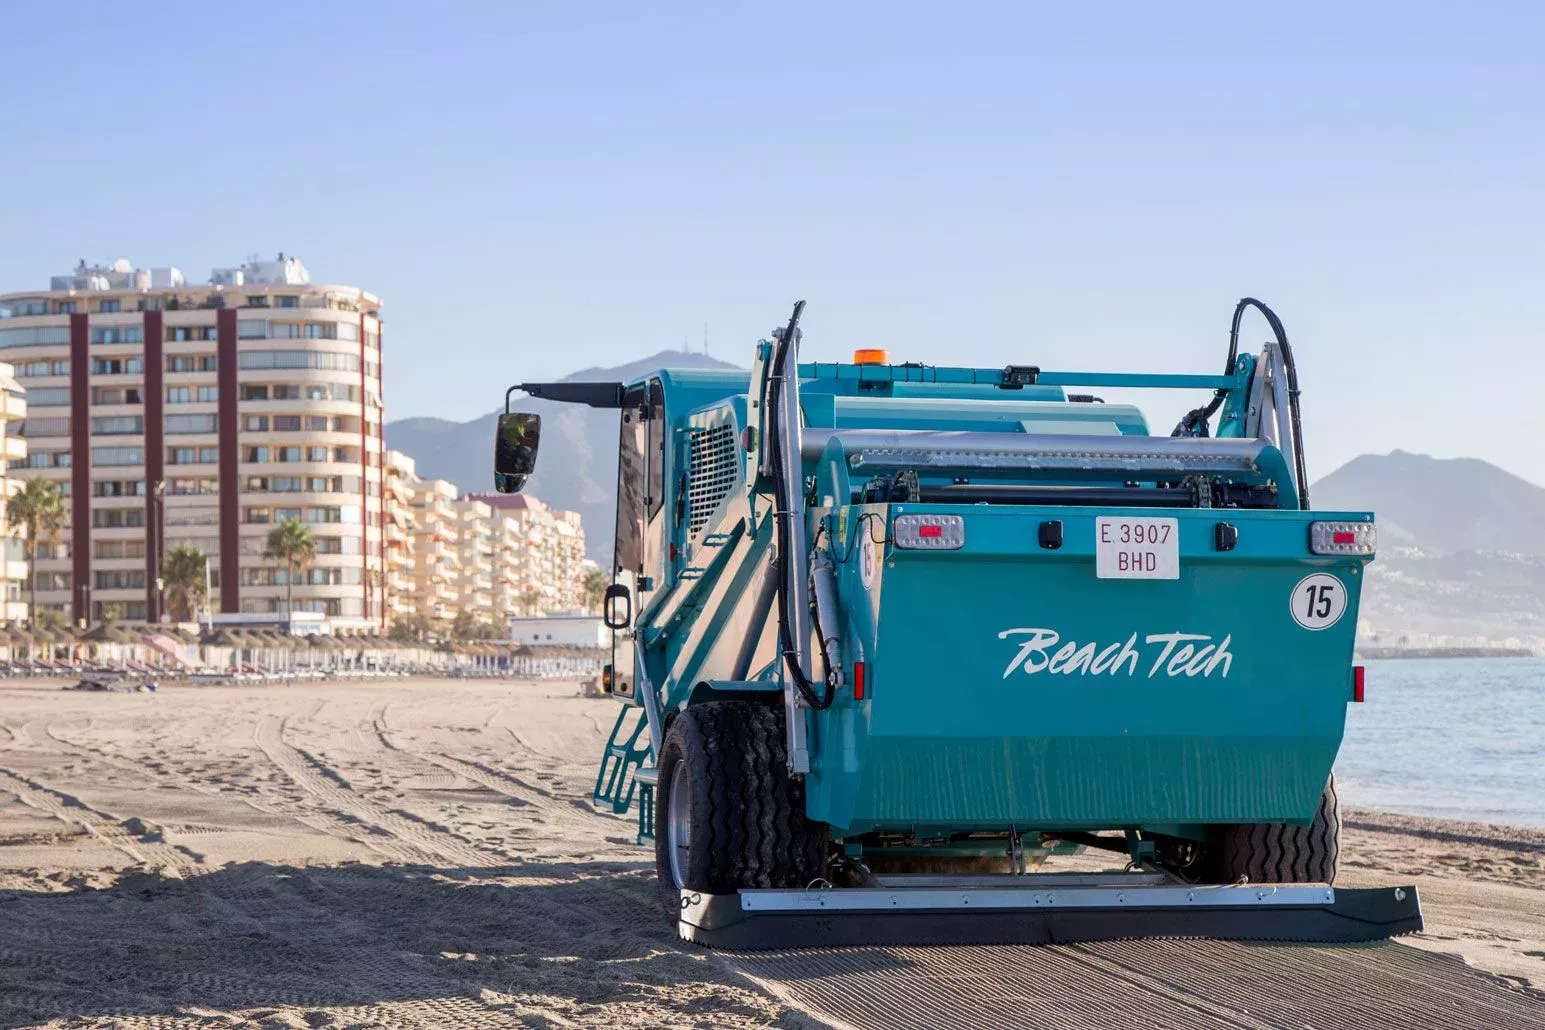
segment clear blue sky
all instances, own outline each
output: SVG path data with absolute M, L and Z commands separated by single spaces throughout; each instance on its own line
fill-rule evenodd
M 714 354 L 739 361 L 798 296 L 808 298 L 807 354 L 833 359 L 858 345 L 887 345 L 899 361 L 1210 371 L 1221 362 L 1232 302 L 1253 293 L 1282 313 L 1300 355 L 1311 469 L 1320 475 L 1363 450 L 1483 457 L 1545 484 L 1545 16 L 1538 5 L 1435 4 L 999 5 L 886 4 L 307 4 L 286 6 L 86 3 L 9 6 L 0 60 L 0 291 L 37 287 L 80 257 L 178 265 L 197 278 L 250 252 L 299 254 L 318 280 L 364 286 L 386 299 L 386 397 L 390 414 L 469 418 L 496 406 L 506 382 L 624 361 L 709 334 Z M 1190 397 L 1154 408 L 1165 428 Z

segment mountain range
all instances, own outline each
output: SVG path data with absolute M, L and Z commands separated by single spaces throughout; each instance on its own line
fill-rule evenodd
M 1371 566 L 1361 612 L 1365 634 L 1383 643 L 1439 639 L 1500 642 L 1545 649 L 1545 490 L 1480 459 L 1441 459 L 1397 450 L 1387 455 L 1363 454 L 1311 485 L 1311 498 L 1317 510 L 1373 510 L 1377 515 L 1380 538 L 1379 559 Z M 542 458 L 525 490 L 560 508 L 578 511 L 584 519 L 589 556 L 608 565 L 615 490 L 617 413 L 523 397 L 520 407 L 543 415 Z M 463 423 L 433 418 L 409 418 L 387 423 L 387 445 L 414 458 L 419 476 L 448 480 L 464 492 L 491 489 L 491 452 L 496 412 Z M 625 381 L 655 368 L 736 368 L 699 352 L 666 351 L 617 368 L 589 368 L 565 377 L 565 381 Z

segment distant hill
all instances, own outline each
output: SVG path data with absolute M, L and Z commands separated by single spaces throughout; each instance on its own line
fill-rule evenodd
M 604 566 L 610 563 L 619 413 L 520 397 L 518 408 L 543 415 L 543 432 L 537 472 L 528 482 L 526 491 L 557 507 L 579 512 L 584 520 L 588 554 Z M 436 418 L 408 418 L 386 423 L 387 446 L 413 457 L 420 477 L 450 481 L 463 492 L 492 490 L 492 444 L 497 412 L 462 423 Z M 700 353 L 666 351 L 616 368 L 589 368 L 564 377 L 564 381 L 626 381 L 660 368 L 732 368 L 737 367 Z
M 1311 498 L 1316 509 L 1367 509 L 1376 512 L 1381 550 L 1369 573 L 1360 616 L 1383 646 L 1421 635 L 1515 641 L 1538 649 L 1545 648 L 1545 546 L 1540 535 L 1545 523 L 1545 490 L 1480 459 L 1439 459 L 1398 450 L 1388 455 L 1362 455 L 1311 486 Z
M 1434 555 L 1468 551 L 1545 551 L 1541 530 L 1545 527 L 1545 490 L 1480 459 L 1439 459 L 1397 450 L 1387 455 L 1361 455 L 1311 486 L 1311 500 L 1317 509 L 1371 509 L 1377 514 L 1381 543 L 1412 545 Z

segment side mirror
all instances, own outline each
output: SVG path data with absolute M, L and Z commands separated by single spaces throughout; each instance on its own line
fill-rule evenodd
M 533 413 L 507 412 L 499 415 L 494 445 L 494 488 L 501 493 L 518 493 L 523 487 L 526 480 L 535 470 L 541 427 L 541 416 Z
M 614 583 L 607 588 L 603 605 L 603 624 L 608 628 L 614 630 L 625 630 L 632 623 L 632 600 L 630 591 L 626 585 L 619 583 Z M 619 600 L 623 603 L 620 607 L 613 603 Z

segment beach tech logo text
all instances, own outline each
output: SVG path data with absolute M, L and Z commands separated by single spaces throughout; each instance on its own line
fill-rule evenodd
M 1148 634 L 1144 636 L 1134 633 L 1124 642 L 1106 644 L 1063 641 L 1058 631 L 1044 628 L 1013 628 L 998 633 L 999 640 L 1016 640 L 1019 649 L 1009 662 L 1003 674 L 1004 679 L 1018 670 L 1026 674 L 1135 676 L 1145 674 L 1149 679 L 1159 675 L 1209 678 L 1216 672 L 1222 678 L 1228 677 L 1233 655 L 1228 651 L 1231 634 L 1216 643 L 1212 635 L 1175 632 Z

